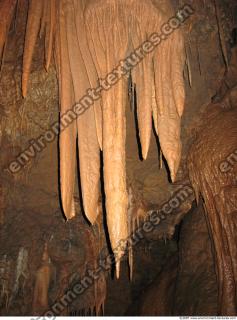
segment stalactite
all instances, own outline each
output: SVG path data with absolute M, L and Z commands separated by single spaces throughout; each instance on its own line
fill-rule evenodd
M 137 113 L 140 139 L 142 150 L 143 159 L 147 158 L 150 142 L 151 137 L 152 121 L 152 86 L 151 86 L 153 74 L 154 74 L 152 61 L 151 54 L 142 60 L 132 71 L 132 79 L 136 85 L 137 103 Z M 139 47 L 146 39 L 146 27 L 140 24 L 140 20 L 139 22 L 134 19 L 133 26 L 132 36 L 133 50 Z
M 126 97 L 127 79 L 121 79 L 118 84 L 102 94 L 103 105 L 102 109 L 103 119 L 103 150 L 104 172 L 104 179 L 106 198 L 106 205 L 107 221 L 112 249 L 117 252 L 117 268 L 116 266 L 117 278 L 119 275 L 119 270 L 120 260 L 125 251 L 119 244 L 121 239 L 126 241 L 128 235 L 127 226 L 127 200 L 126 181 L 125 158 L 125 138 L 126 134 L 125 123 L 125 107 Z M 116 67 L 117 63 L 126 56 L 128 41 L 127 37 L 128 33 L 127 26 L 124 22 L 124 17 L 118 5 L 111 6 L 106 3 L 98 5 L 92 1 L 88 4 L 86 16 L 87 24 L 96 55 L 98 57 L 98 67 L 99 78 L 103 78 Z M 107 34 L 105 30 L 111 30 Z
M 89 46 L 88 39 L 86 35 L 86 28 L 84 18 L 84 12 L 87 1 L 85 0 L 77 1 L 74 6 L 75 14 L 75 20 L 77 31 L 77 35 L 81 53 L 89 82 L 87 89 L 92 88 L 96 88 L 99 83 L 98 78 L 98 74 L 94 64 L 92 58 L 93 53 L 89 51 Z M 97 136 L 99 145 L 101 150 L 103 149 L 102 142 L 102 112 L 101 99 L 94 99 L 92 109 L 94 109 Z
M 60 173 L 61 195 L 63 208 L 67 219 L 73 218 L 75 215 L 75 206 L 73 197 L 74 191 L 76 163 L 76 124 L 74 120 L 66 129 L 60 131 Z M 58 35 L 56 43 L 57 52 L 56 56 L 57 64 L 58 75 L 60 88 L 59 89 L 60 95 L 61 115 L 66 114 L 67 111 L 70 110 L 75 101 L 72 83 L 72 78 L 70 69 L 69 54 L 68 50 L 66 29 L 65 14 L 61 9 L 59 12 Z
M 40 25 L 39 37 L 42 38 L 44 36 L 46 28 L 47 22 L 49 15 L 49 6 L 50 2 L 46 0 L 42 0 L 42 7 L 43 7 L 42 11 L 42 15 Z
M 56 8 L 56 0 L 50 0 L 49 3 L 49 16 L 50 18 L 48 23 L 46 26 L 45 46 L 45 67 L 48 72 L 50 64 L 51 60 L 53 47 L 55 28 Z
M 184 57 L 184 47 L 182 35 L 178 29 L 177 31 L 170 35 L 166 41 L 161 44 L 155 53 L 154 61 L 156 88 L 157 110 L 157 129 L 162 152 L 167 160 L 170 169 L 172 181 L 174 181 L 178 168 L 181 154 L 180 133 L 180 118 L 183 112 L 184 102 L 184 87 L 182 71 L 183 71 Z
M 0 11 L 1 15 L 0 26 L 0 70 L 3 62 L 2 60 L 4 55 L 3 53 L 5 49 L 5 45 L 7 40 L 8 33 L 12 20 L 17 1 L 18 0 L 4 0 L 0 2 Z
M 27 26 L 26 30 L 25 41 L 23 61 L 22 87 L 22 93 L 25 98 L 27 94 L 28 83 L 30 75 L 31 68 L 34 51 L 37 40 L 37 37 L 40 30 L 40 24 L 42 13 L 42 9 L 43 9 L 42 5 L 43 3 L 42 1 L 34 0 L 30 0 L 28 16 Z
M 95 115 L 92 107 L 77 118 L 77 123 L 79 156 L 80 172 L 81 186 L 84 210 L 90 222 L 94 223 L 97 217 L 98 210 L 100 171 L 100 153 L 96 130 Z M 81 20 L 81 17 L 75 17 L 75 11 L 73 8 L 73 1 L 71 1 L 71 6 L 67 5 L 65 14 L 66 18 L 67 38 L 68 43 L 70 67 L 71 71 L 75 96 L 75 101 L 78 102 L 83 98 L 88 88 L 93 85 L 90 77 L 93 77 L 91 69 L 87 70 L 91 62 L 85 59 L 86 52 L 83 53 L 83 48 L 84 42 L 80 43 L 78 29 L 74 27 L 77 26 L 77 20 Z M 78 5 L 80 5 L 81 1 L 78 1 Z M 80 33 L 84 31 L 80 29 Z

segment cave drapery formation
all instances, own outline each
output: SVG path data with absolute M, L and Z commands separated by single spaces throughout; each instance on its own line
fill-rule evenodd
M 216 266 L 218 278 L 219 290 L 219 304 L 220 314 L 236 315 L 237 310 L 236 289 L 237 272 L 235 258 L 237 254 L 236 249 L 236 195 L 236 178 L 237 174 L 235 166 L 226 171 L 221 170 L 220 165 L 224 159 L 233 159 L 233 149 L 237 147 L 237 118 L 236 109 L 225 109 L 221 111 L 217 108 L 210 111 L 206 117 L 200 130 L 197 138 L 190 151 L 188 162 L 190 177 L 196 196 L 198 202 L 201 196 L 204 199 L 207 219 L 213 240 L 215 251 Z M 205 150 L 213 150 L 207 155 Z
M 24 49 L 22 81 L 22 94 L 26 97 L 29 83 L 32 60 L 38 35 L 45 38 L 45 67 L 48 71 L 53 55 L 56 61 L 60 96 L 61 116 L 68 111 L 85 96 L 88 89 L 97 87 L 100 79 L 104 79 L 120 62 L 128 56 L 175 14 L 168 0 L 160 5 L 158 1 L 145 0 L 141 1 L 94 1 L 74 0 L 66 1 L 46 0 L 42 1 L 30 0 L 29 5 Z M 127 213 L 128 207 L 128 195 L 126 183 L 125 145 L 126 133 L 126 121 L 125 112 L 127 101 L 128 77 L 124 77 L 109 90 L 102 92 L 102 99 L 97 101 L 64 130 L 60 133 L 60 172 L 62 204 L 67 220 L 75 217 L 75 208 L 73 200 L 76 161 L 77 135 L 78 141 L 80 176 L 84 211 L 89 221 L 93 224 L 96 220 L 99 212 L 98 203 L 100 192 L 100 149 L 103 153 L 103 168 L 107 222 L 111 245 L 119 260 L 123 255 L 126 248 L 119 246 L 120 240 L 127 239 L 129 234 Z M 152 116 L 155 129 L 159 139 L 162 152 L 168 163 L 172 180 L 174 182 L 181 156 L 180 123 L 184 105 L 184 83 L 183 78 L 184 56 L 184 45 L 181 30 L 176 30 L 152 52 L 143 59 L 136 68 L 130 70 L 132 80 L 136 87 L 138 124 L 143 159 L 147 157 L 152 129 Z M 6 13 L 1 23 L 0 48 L 3 63 L 7 36 L 18 2 L 14 0 L 5 0 L 0 3 L 0 11 Z M 119 261 L 117 267 L 117 276 L 119 276 Z

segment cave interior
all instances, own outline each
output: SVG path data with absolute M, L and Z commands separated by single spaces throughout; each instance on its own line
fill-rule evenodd
M 0 316 L 31 316 L 48 318 L 58 316 L 237 316 L 237 4 L 235 0 L 0 0 L 0 278 Z

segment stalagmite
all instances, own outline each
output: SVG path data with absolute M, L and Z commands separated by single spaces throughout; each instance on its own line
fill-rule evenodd
M 47 311 L 49 307 L 48 294 L 49 287 L 52 269 L 51 270 L 51 265 L 50 258 L 48 252 L 47 244 L 46 243 L 42 257 L 41 264 L 39 268 L 36 273 L 36 277 L 34 291 L 33 298 L 32 311 L 34 315 L 40 315 Z

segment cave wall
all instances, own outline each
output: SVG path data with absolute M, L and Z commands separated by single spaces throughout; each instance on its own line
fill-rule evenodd
M 193 207 L 190 212 L 186 215 L 181 227 L 179 243 L 179 263 L 174 302 L 173 313 L 175 315 L 192 315 L 209 316 L 218 314 L 218 290 L 214 258 L 214 250 L 211 238 L 207 226 L 203 204 L 201 200 L 198 206 L 194 203 Z

